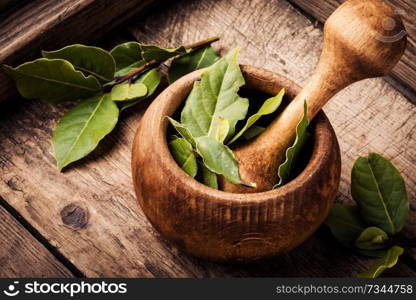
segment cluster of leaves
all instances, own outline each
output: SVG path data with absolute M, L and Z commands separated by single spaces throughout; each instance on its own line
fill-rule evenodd
M 14 80 L 21 95 L 26 98 L 33 99 L 42 99 L 53 105 L 69 101 L 78 103 L 64 115 L 57 124 L 52 140 L 53 147 L 58 169 L 62 170 L 67 165 L 82 158 L 95 149 L 101 139 L 112 131 L 118 121 L 120 111 L 132 106 L 152 95 L 160 84 L 161 76 L 158 70 L 159 64 L 175 56 L 171 65 L 168 78 L 170 82 L 191 71 L 207 66 L 218 58 L 209 43 L 216 41 L 219 37 L 214 37 L 187 47 L 183 46 L 170 49 L 166 49 L 151 45 L 140 44 L 136 42 L 127 42 L 117 46 L 109 52 L 101 48 L 76 44 L 68 46 L 56 51 L 42 51 L 43 57 L 23 64 L 15 68 L 5 65 L 3 67 L 6 73 Z
M 377 277 L 387 268 L 393 267 L 397 262 L 404 249 L 394 244 L 394 238 L 402 229 L 409 211 L 409 203 L 406 192 L 404 181 L 397 169 L 386 159 L 377 153 L 371 153 L 366 157 L 359 157 L 353 167 L 351 177 L 351 188 L 352 196 L 357 206 L 335 204 L 331 210 L 326 221 L 336 239 L 344 246 L 353 249 L 358 253 L 366 256 L 378 258 L 367 271 L 359 275 L 359 277 L 372 278 Z
M 202 74 L 200 81 L 195 82 L 182 110 L 179 122 L 169 117 L 169 120 L 180 136 L 174 135 L 170 137 L 170 149 L 173 156 L 181 168 L 190 176 L 200 178 L 203 183 L 214 188 L 218 189 L 217 175 L 222 175 L 231 183 L 255 187 L 255 183 L 243 182 L 239 175 L 238 164 L 229 145 L 243 137 L 249 140 L 262 132 L 265 128 L 254 125 L 262 116 L 274 113 L 281 104 L 285 92 L 283 88 L 277 95 L 266 100 L 256 113 L 247 118 L 249 99 L 239 96 L 238 91 L 245 83 L 237 60 L 238 50 L 234 50 L 217 61 Z M 306 113 L 307 108 L 305 102 L 305 114 L 297 129 L 297 137 L 293 146 L 287 150 L 286 160 L 279 168 L 280 181 L 278 187 L 288 181 L 293 167 L 293 163 L 306 138 L 306 128 L 308 124 Z M 236 134 L 236 125 L 240 121 L 246 122 Z

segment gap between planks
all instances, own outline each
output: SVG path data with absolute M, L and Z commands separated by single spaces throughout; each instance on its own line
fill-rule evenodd
M 0 196 L 0 209 L 4 209 L 8 213 L 9 213 L 11 218 L 13 218 L 16 223 L 22 226 L 22 229 L 27 231 L 33 239 L 41 244 L 48 252 L 70 272 L 73 277 L 81 278 L 85 278 L 85 275 L 73 264 L 57 249 L 50 244 L 45 237 L 42 236 L 22 215 L 16 210 L 11 206 Z

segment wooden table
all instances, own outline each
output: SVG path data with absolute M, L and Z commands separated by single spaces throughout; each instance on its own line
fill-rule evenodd
M 120 124 L 89 157 L 75 164 L 63 173 L 57 172 L 51 151 L 50 140 L 56 121 L 69 106 L 52 107 L 39 101 L 16 98 L 2 104 L 0 114 L 0 277 L 24 276 L 151 277 L 191 277 L 300 276 L 351 277 L 362 271 L 371 264 L 371 260 L 352 254 L 338 245 L 325 226 L 295 250 L 270 261 L 247 265 L 216 264 L 188 256 L 164 240 L 151 226 L 136 203 L 130 176 L 130 149 L 135 129 L 147 105 L 142 105 L 122 114 Z M 131 34 L 139 41 L 170 46 L 193 42 L 218 34 L 222 38 L 215 46 L 222 54 L 237 46 L 241 47 L 240 62 L 263 67 L 280 73 L 302 85 L 311 74 L 319 56 L 322 42 L 322 29 L 285 0 L 183 0 L 168 4 L 163 4 L 163 8 L 131 21 L 105 40 L 106 45 Z M 338 135 L 342 153 L 342 179 L 337 202 L 351 202 L 349 187 L 351 166 L 357 157 L 372 151 L 381 153 L 393 161 L 403 175 L 407 185 L 412 211 L 403 234 L 404 239 L 416 239 L 416 149 L 415 145 L 416 107 L 384 79 L 371 79 L 355 84 L 338 95 L 324 108 Z M 402 257 L 396 267 L 385 272 L 383 276 L 416 276 L 416 251 Z

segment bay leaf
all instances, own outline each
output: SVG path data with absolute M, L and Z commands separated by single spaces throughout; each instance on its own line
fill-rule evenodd
M 147 89 L 147 93 L 144 97 L 137 100 L 125 101 L 121 102 L 119 106 L 121 111 L 134 105 L 135 105 L 140 102 L 145 98 L 149 97 L 155 92 L 161 81 L 161 77 L 159 71 L 155 68 L 148 71 L 147 71 L 138 77 L 135 81 L 135 83 L 140 83 L 145 85 Z
M 298 124 L 296 128 L 296 137 L 293 145 L 289 147 L 286 151 L 286 158 L 284 162 L 279 166 L 278 171 L 279 182 L 275 187 L 279 187 L 285 184 L 291 180 L 293 176 L 293 170 L 299 155 L 304 145 L 310 136 L 307 130 L 308 123 L 307 112 L 307 105 L 305 100 L 304 105 L 304 113 L 302 118 Z
M 147 88 L 144 84 L 139 82 L 131 83 L 127 82 L 123 82 L 123 83 L 115 85 L 112 89 L 111 92 L 111 97 L 113 101 L 126 101 L 133 100 L 146 96 L 147 92 Z
M 365 228 L 366 226 L 364 222 L 361 218 L 358 207 L 348 205 L 334 204 L 330 211 L 325 223 L 330 229 L 335 238 L 344 246 L 349 248 L 354 247 L 355 242 Z
M 229 127 L 229 123 L 227 119 L 222 117 L 219 117 L 219 119 L 217 123 L 218 124 L 214 133 L 209 133 L 209 136 L 211 136 L 223 143 L 227 136 L 230 128 Z
M 55 129 L 52 141 L 55 156 L 57 163 L 58 169 L 61 170 L 69 164 L 84 157 L 95 149 L 101 139 L 112 131 L 118 121 L 119 111 L 116 105 L 108 94 L 102 94 L 88 99 L 81 102 L 67 112 L 59 121 Z
M 42 51 L 43 57 L 50 59 L 63 59 L 69 62 L 78 70 L 82 71 L 86 76 L 91 75 L 97 78 L 102 82 L 108 82 L 113 80 L 115 69 L 115 61 L 109 52 L 97 47 L 81 45 L 82 44 L 74 44 L 55 51 Z
M 378 227 L 390 234 L 396 234 L 402 229 L 409 211 L 409 203 L 405 187 L 404 181 L 397 169 L 386 159 L 380 155 L 375 153 L 370 153 L 368 157 L 359 157 L 354 164 L 351 175 L 351 190 L 352 196 L 359 206 L 361 214 L 367 223 Z
M 193 147 L 196 147 L 196 143 L 193 136 L 192 135 L 188 128 L 182 124 L 178 122 L 172 118 L 167 116 L 166 118 L 168 119 L 171 124 L 183 138 L 187 140 Z
M 227 119 L 229 123 L 229 132 L 228 137 L 234 134 L 237 121 L 244 119 L 247 113 L 248 105 L 248 99 L 242 98 L 238 95 L 238 90 L 245 82 L 237 61 L 238 50 L 236 49 L 219 60 L 205 71 L 201 76 L 201 80 L 194 83 L 193 88 L 186 101 L 183 109 L 181 113 L 181 123 L 186 126 L 194 137 L 206 136 L 211 132 L 215 132 L 219 116 Z
M 403 253 L 404 249 L 398 246 L 392 246 L 390 249 L 385 252 L 385 255 L 378 259 L 372 264 L 368 270 L 358 275 L 358 278 L 377 278 L 382 272 L 388 268 L 392 268 L 395 264 L 396 266 L 399 256 Z
M 133 64 L 143 59 L 141 53 L 141 51 L 139 43 L 132 41 L 115 46 L 110 52 L 114 59 L 116 64 L 116 71 L 128 67 Z M 122 76 L 121 74 L 117 76 Z
M 168 78 L 170 83 L 174 82 L 179 78 L 189 73 L 199 69 L 207 67 L 211 65 L 217 61 L 219 57 L 211 46 L 208 46 L 194 50 L 187 54 L 178 57 L 173 60 L 170 66 L 169 71 Z
M 243 136 L 245 140 L 249 140 L 257 136 L 263 132 L 266 128 L 261 126 L 255 125 L 253 125 L 244 132 L 242 136 Z
M 192 177 L 195 177 L 197 173 L 198 167 L 195 154 L 193 150 L 192 146 L 188 141 L 183 138 L 177 138 L 169 142 L 169 148 L 173 157 L 177 163 L 186 173 Z
M 171 58 L 178 55 L 182 55 L 187 53 L 190 52 L 190 49 L 186 49 L 182 46 L 175 48 L 162 48 L 158 46 L 154 45 L 152 45 L 140 44 L 141 54 L 142 58 L 147 62 L 149 62 L 153 60 L 155 60 L 159 62 L 163 62 L 170 58 Z
M 66 101 L 74 101 L 94 95 L 101 90 L 101 86 L 97 79 L 91 75 L 86 77 L 82 72 L 76 70 L 68 61 L 60 59 L 51 59 L 42 58 L 22 64 L 15 68 L 5 65 L 3 67 L 6 73 L 15 81 L 18 90 L 23 97 L 31 99 L 41 99 L 53 104 L 55 104 Z
M 124 68 L 119 69 L 114 75 L 116 77 L 121 77 L 131 72 L 136 70 L 138 68 L 142 66 L 147 62 L 143 60 L 140 60 Z
M 206 167 L 204 163 L 198 160 L 198 170 L 200 170 L 200 175 L 202 183 L 212 188 L 217 189 L 218 189 L 218 182 L 217 175 Z
M 230 183 L 236 184 L 240 184 L 251 187 L 256 187 L 255 183 L 246 183 L 242 182 L 238 172 L 238 162 L 236 161 L 232 152 L 228 147 L 221 142 L 212 137 L 206 136 L 195 138 L 197 152 L 202 158 L 205 165 L 210 171 L 215 173 L 219 175 L 223 175 Z
M 385 249 L 387 246 L 389 239 L 388 235 L 382 230 L 377 227 L 369 227 L 362 231 L 360 235 L 357 239 L 355 243 L 355 246 L 360 249 L 369 250 Z
M 242 129 L 227 143 L 228 145 L 234 142 L 239 138 L 259 119 L 264 115 L 268 115 L 276 111 L 280 105 L 282 101 L 285 91 L 283 88 L 277 95 L 266 100 L 260 108 L 257 113 L 251 116 L 247 119 L 246 123 Z

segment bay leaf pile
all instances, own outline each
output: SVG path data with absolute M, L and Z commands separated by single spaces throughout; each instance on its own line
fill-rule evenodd
M 59 170 L 84 157 L 94 150 L 102 139 L 113 130 L 118 121 L 120 112 L 140 102 L 154 94 L 161 81 L 161 74 L 158 68 L 161 63 L 173 58 L 168 77 L 169 81 L 172 82 L 183 75 L 194 70 L 208 66 L 219 58 L 209 44 L 216 41 L 220 38 L 214 37 L 195 43 L 188 46 L 180 46 L 176 48 L 164 48 L 154 45 L 141 44 L 137 42 L 127 42 L 114 47 L 110 52 L 101 48 L 77 44 L 68 46 L 55 51 L 42 51 L 42 58 L 22 64 L 14 68 L 3 64 L 3 69 L 15 82 L 18 90 L 23 97 L 30 99 L 41 99 L 53 105 L 57 105 L 64 102 L 76 102 L 75 106 L 63 115 L 57 124 L 52 139 L 53 151 Z
M 403 254 L 405 247 L 415 247 L 402 239 L 397 238 L 404 225 L 409 212 L 409 203 L 403 178 L 393 164 L 379 154 L 371 153 L 366 157 L 359 157 L 352 168 L 351 177 L 351 194 L 357 206 L 336 204 L 332 208 L 326 222 L 336 239 L 344 246 L 361 255 L 377 258 L 367 271 L 361 273 L 358 277 L 369 278 L 378 277 L 385 269 L 393 267 L 397 263 L 399 256 Z
M 186 100 L 180 115 L 180 122 L 170 117 L 167 117 L 177 132 L 169 137 L 169 144 L 171 152 L 176 161 L 187 174 L 199 180 L 210 187 L 218 189 L 217 175 L 222 175 L 228 181 L 234 184 L 240 184 L 251 187 L 255 187 L 257 183 L 243 182 L 239 175 L 238 164 L 229 146 L 241 139 L 250 139 L 261 133 L 265 128 L 255 124 L 261 117 L 275 113 L 281 104 L 285 93 L 284 88 L 276 95 L 266 99 L 255 114 L 248 116 L 248 109 L 252 100 L 240 96 L 238 92 L 245 82 L 237 60 L 238 48 L 217 61 L 203 72 L 200 80 L 195 82 L 191 91 Z M 295 176 L 294 168 L 303 146 L 310 136 L 307 130 L 308 123 L 306 101 L 304 115 L 297 127 L 296 138 L 293 144 L 286 152 L 286 159 L 278 168 L 279 181 L 275 187 L 282 186 Z M 238 123 L 241 123 L 240 129 L 236 130 Z

